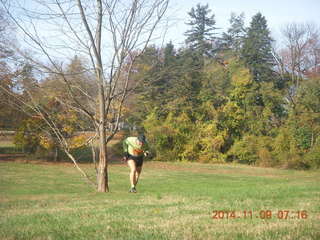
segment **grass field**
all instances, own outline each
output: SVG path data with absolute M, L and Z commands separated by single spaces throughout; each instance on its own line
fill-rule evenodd
M 83 181 L 76 169 L 70 164 L 57 164 L 10 162 L 1 161 L 0 166 L 0 239 L 126 239 L 130 240 L 153 239 L 256 239 L 320 239 L 320 172 L 311 172 L 250 167 L 238 165 L 222 165 L 146 162 L 137 195 L 128 193 L 128 170 L 125 165 L 115 164 L 110 166 L 110 193 L 97 193 Z M 227 214 L 219 213 L 222 218 L 213 219 L 215 210 L 225 211 L 235 211 L 235 219 L 232 213 Z M 278 211 L 289 211 L 287 219 L 278 219 Z M 268 219 L 263 219 L 268 209 L 273 215 Z M 92 171 L 90 165 L 82 165 L 87 171 Z

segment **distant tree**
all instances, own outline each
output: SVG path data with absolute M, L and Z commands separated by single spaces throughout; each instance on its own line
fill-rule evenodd
M 320 31 L 319 26 L 309 23 L 307 24 L 291 23 L 283 27 L 282 31 L 284 47 L 274 51 L 274 55 L 276 60 L 277 73 L 278 72 L 280 77 L 278 83 L 278 87 L 282 89 L 286 100 L 290 107 L 294 109 L 298 103 L 297 93 L 299 90 L 300 86 L 306 79 L 320 77 Z
M 13 61 L 16 57 L 12 47 L 15 43 L 14 37 L 15 33 L 13 26 L 5 12 L 1 7 L 0 10 L 0 110 L 0 129 L 16 129 L 24 116 L 21 111 L 18 111 L 21 105 L 15 98 L 16 94 L 17 84 L 16 78 L 17 74 L 14 61 Z
M 21 94 L 23 99 L 27 102 L 30 101 L 30 97 L 31 97 L 37 94 L 38 86 L 39 88 L 38 81 L 35 76 L 34 70 L 35 70 L 31 64 L 32 63 L 25 62 L 27 63 L 22 63 L 16 71 L 16 75 L 15 79 L 17 91 Z
M 281 63 L 283 64 L 285 69 L 291 76 L 291 80 L 295 87 L 299 87 L 300 82 L 301 82 L 306 74 L 310 75 L 315 74 L 320 63 L 320 30 L 317 26 L 310 24 L 306 24 L 290 23 L 283 28 L 282 31 L 283 37 L 284 35 L 285 48 L 281 49 L 279 54 Z
M 184 111 L 190 113 L 196 109 L 200 102 L 198 97 L 202 84 L 202 78 L 203 74 L 199 64 L 199 60 L 191 49 L 181 49 L 176 52 L 172 43 L 168 43 L 165 48 L 159 49 L 152 47 L 148 47 L 144 54 L 138 58 L 134 67 L 135 71 L 134 77 L 143 81 L 136 87 L 136 91 L 133 95 L 135 96 L 135 103 L 130 103 L 136 107 L 131 107 L 136 116 L 140 120 L 137 122 L 142 122 L 148 114 L 158 114 L 158 116 L 166 116 L 170 112 L 174 114 L 178 114 Z
M 41 152 L 43 156 L 51 158 L 55 161 L 59 161 L 59 153 L 62 150 L 60 146 L 59 140 L 54 132 L 46 123 L 46 122 L 41 115 L 33 115 L 26 118 L 20 125 L 16 132 L 15 139 L 15 144 L 23 148 L 26 153 L 32 154 Z M 87 137 L 85 135 L 77 134 L 76 132 L 83 123 L 79 118 L 79 114 L 75 111 L 69 109 L 51 96 L 46 96 L 39 105 L 43 114 L 50 115 L 51 120 L 54 120 L 57 128 L 68 143 L 70 150 L 82 147 L 86 144 Z
M 190 19 L 190 21 L 186 24 L 191 26 L 191 29 L 185 32 L 185 34 L 187 37 L 186 42 L 188 46 L 192 49 L 198 52 L 202 56 L 207 55 L 211 55 L 214 41 L 214 32 L 217 28 L 215 26 L 216 22 L 214 18 L 215 16 L 214 14 L 210 15 L 211 11 L 208 5 L 203 5 L 197 4 L 196 8 L 192 8 L 190 12 L 188 12 Z
M 236 54 L 240 54 L 240 51 L 243 45 L 244 38 L 246 33 L 246 30 L 244 26 L 244 12 L 237 16 L 235 13 L 231 13 L 231 17 L 229 20 L 230 26 L 227 31 L 223 33 L 222 38 L 222 43 L 225 47 L 226 49 L 230 49 L 236 53 Z
M 174 46 L 171 41 L 166 45 L 166 47 L 164 49 L 164 62 L 163 60 L 164 66 L 168 66 L 172 64 L 173 64 L 174 60 L 175 62 L 176 57 L 176 53 L 174 47 Z
M 297 93 L 297 101 L 298 105 L 293 113 L 294 114 L 293 118 L 300 119 L 300 124 L 299 129 L 301 125 L 309 131 L 308 137 L 309 136 L 306 146 L 311 149 L 316 142 L 318 138 L 319 141 L 320 133 L 320 78 L 314 78 L 305 81 L 301 86 Z
M 13 56 L 13 52 L 10 44 L 8 44 L 12 41 L 12 37 L 10 36 L 14 36 L 14 32 L 13 29 L 12 24 L 9 19 L 7 15 L 4 10 L 0 7 L 0 61 L 1 65 L 5 63 L 5 59 L 6 61 L 8 58 Z
M 301 168 L 320 167 L 320 163 L 319 159 L 320 155 L 320 140 L 320 86 L 320 78 L 312 78 L 301 82 L 296 94 L 296 106 L 289 106 L 289 117 L 279 130 L 276 138 L 275 139 L 275 155 L 290 168 Z
M 274 58 L 272 54 L 272 43 L 273 41 L 270 34 L 265 17 L 261 13 L 257 13 L 259 14 L 254 15 L 250 24 L 250 26 L 247 30 L 247 35 L 246 35 L 241 53 L 242 58 L 251 71 L 253 75 L 254 81 L 259 82 L 267 82 L 273 80 L 273 74 Z
M 8 64 L 8 59 L 12 56 L 12 52 L 9 47 L 7 39 L 7 35 L 8 35 L 10 31 L 8 28 L 8 22 L 6 18 L 5 19 L 5 14 L 3 10 L 0 7 L 0 81 L 0 87 L 5 90 L 9 90 L 13 89 L 12 72 L 9 65 Z M 4 93 L 3 90 L 0 94 L 1 99 L 0 104 L 6 102 Z

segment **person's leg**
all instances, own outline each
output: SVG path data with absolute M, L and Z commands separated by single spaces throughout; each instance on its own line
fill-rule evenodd
M 142 166 L 138 166 L 140 167 L 136 167 L 135 182 L 137 186 L 138 182 L 142 169 Z
M 136 185 L 137 185 L 139 178 L 141 174 L 143 163 L 143 158 L 142 156 L 138 158 L 136 162 L 136 172 L 135 179 Z
M 135 161 L 131 159 L 130 158 L 127 162 L 130 169 L 130 180 L 131 188 L 134 188 L 136 184 L 136 176 L 137 170 Z

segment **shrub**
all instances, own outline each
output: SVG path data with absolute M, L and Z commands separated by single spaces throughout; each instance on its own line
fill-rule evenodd
M 273 147 L 274 151 L 273 154 L 277 160 L 279 166 L 284 168 L 297 169 L 307 169 L 311 167 L 316 167 L 317 163 L 317 147 L 316 145 L 309 150 L 311 144 L 310 137 L 308 131 L 304 128 L 299 129 L 298 125 L 295 127 L 291 126 L 281 128 L 278 134 L 274 140 Z
M 164 119 L 158 119 L 156 113 L 152 113 L 147 116 L 145 121 L 143 122 L 143 126 L 145 129 L 148 141 L 150 145 L 152 155 L 158 160 L 173 161 L 178 159 L 178 152 L 177 150 L 179 145 L 181 145 L 180 141 L 181 141 L 172 123 L 174 117 L 170 114 Z
M 235 143 L 228 152 L 229 158 L 233 159 L 233 161 L 236 161 L 240 163 L 250 164 L 254 164 L 257 161 L 258 157 L 256 153 L 257 153 L 257 148 L 256 137 L 254 136 L 245 136 L 240 140 L 235 142 Z
M 22 148 L 25 153 L 31 154 L 36 152 L 40 146 L 40 140 L 41 142 L 40 135 L 41 131 L 42 131 L 41 127 L 43 124 L 41 120 L 36 118 L 30 118 L 28 119 L 23 121 L 19 128 L 14 137 L 14 144 L 18 147 Z
M 264 167 L 271 167 L 275 165 L 275 163 L 271 152 L 265 147 L 260 148 L 262 149 L 258 149 L 257 156 L 258 154 L 258 158 L 257 165 Z
M 277 164 L 272 153 L 273 149 L 272 146 L 273 138 L 266 136 L 259 136 L 247 135 L 249 136 L 244 136 L 241 140 L 237 141 L 231 148 L 227 155 L 228 158 L 238 162 L 248 164 L 262 166 L 273 166 Z
M 320 168 L 320 146 L 319 139 L 320 141 L 319 137 L 317 142 L 308 153 L 306 153 L 304 157 L 305 161 L 310 167 L 315 168 Z
M 174 161 L 189 161 L 212 162 L 224 162 L 224 156 L 221 152 L 221 150 L 225 144 L 225 133 L 218 130 L 215 121 L 209 121 L 205 122 L 199 121 L 194 123 L 186 113 L 181 113 L 175 116 L 172 112 L 162 121 L 156 118 L 156 114 L 152 114 L 145 120 L 144 125 L 150 144 L 154 151 L 157 160 Z

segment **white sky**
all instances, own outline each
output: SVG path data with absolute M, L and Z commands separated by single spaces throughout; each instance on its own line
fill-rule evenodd
M 312 22 L 320 26 L 320 0 L 217 0 L 213 1 L 203 0 L 171 0 L 170 7 L 168 14 L 169 16 L 174 22 L 167 33 L 165 42 L 172 40 L 173 43 L 177 45 L 182 44 L 185 38 L 182 34 L 189 28 L 185 23 L 189 20 L 187 12 L 188 12 L 199 3 L 202 5 L 209 4 L 209 7 L 215 15 L 216 27 L 221 28 L 224 32 L 229 26 L 229 21 L 231 12 L 235 12 L 237 15 L 244 11 L 246 22 L 246 26 L 248 26 L 251 20 L 252 16 L 259 12 L 266 17 L 269 29 L 271 30 L 273 37 L 277 40 L 281 38 L 280 29 L 288 23 L 295 22 L 299 23 Z
M 274 39 L 277 40 L 277 46 L 281 45 L 280 39 L 281 39 L 280 29 L 286 24 L 294 22 L 301 23 L 312 22 L 320 27 L 320 0 L 210 0 L 169 0 L 170 2 L 169 8 L 167 14 L 169 27 L 163 40 L 164 29 L 167 29 L 165 25 L 160 25 L 155 35 L 153 43 L 159 46 L 167 43 L 171 40 L 177 49 L 183 45 L 184 45 L 185 38 L 184 34 L 190 26 L 185 24 L 189 19 L 188 12 L 199 3 L 202 5 L 209 4 L 209 7 L 215 15 L 216 27 L 221 28 L 220 32 L 226 31 L 229 26 L 229 20 L 232 12 L 236 13 L 237 15 L 244 12 L 246 20 L 246 26 L 249 26 L 252 16 L 259 12 L 266 17 L 268 25 Z M 51 40 L 58 42 L 60 38 L 64 39 L 63 35 L 52 37 L 51 35 L 56 33 L 51 33 L 52 28 L 44 20 L 39 26 L 41 33 Z M 19 2 L 25 4 L 29 7 L 39 9 L 36 5 L 30 4 L 35 0 L 16 0 Z M 62 49 L 63 52 L 59 54 L 64 58 L 68 56 L 73 58 L 74 54 L 70 54 L 70 52 Z M 59 51 L 59 48 L 54 48 L 53 51 Z M 128 1 L 132 0 L 124 0 Z

